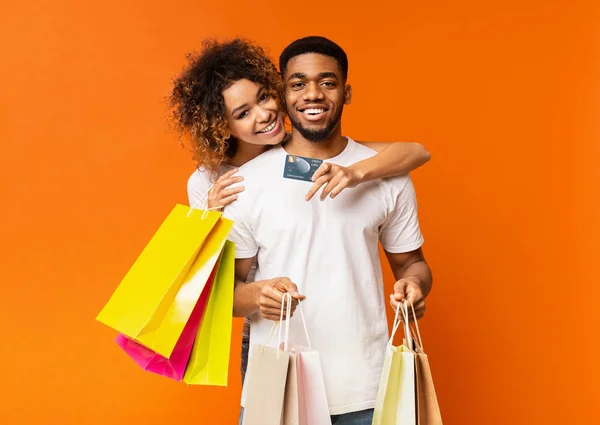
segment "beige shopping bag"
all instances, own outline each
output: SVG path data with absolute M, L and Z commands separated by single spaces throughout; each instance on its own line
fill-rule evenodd
M 411 304 L 411 310 L 413 317 L 416 330 L 412 332 L 415 350 L 416 372 L 417 411 L 418 425 L 442 425 L 442 421 L 441 414 L 435 390 L 431 371 L 427 355 L 424 351 L 421 337 L 415 312 Z
M 250 360 L 246 382 L 246 399 L 243 425 L 331 425 L 323 375 L 318 353 L 310 347 L 310 342 L 303 315 L 300 305 L 298 309 L 305 329 L 308 347 L 288 343 L 292 300 L 290 294 L 284 294 L 280 321 L 274 325 L 267 339 L 272 338 L 278 332 L 278 349 L 259 345 L 253 346 L 253 354 Z

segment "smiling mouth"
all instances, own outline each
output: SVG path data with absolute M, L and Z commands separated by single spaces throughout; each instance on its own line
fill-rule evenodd
M 272 132 L 277 126 L 278 122 L 277 117 L 274 121 L 262 130 L 258 131 L 257 134 L 264 134 Z
M 317 117 L 323 114 L 329 110 L 326 108 L 307 108 L 305 109 L 298 109 L 298 111 L 305 115 L 312 117 Z

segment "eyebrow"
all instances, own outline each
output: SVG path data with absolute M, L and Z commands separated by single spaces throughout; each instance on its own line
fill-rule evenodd
M 305 73 L 297 72 L 292 74 L 291 74 L 288 79 L 288 81 L 292 79 L 302 79 L 306 78 L 306 74 Z
M 245 104 L 238 106 L 232 110 L 231 114 L 232 116 L 235 115 L 236 112 L 240 110 L 248 107 L 248 104 Z M 263 89 L 263 87 L 259 87 L 256 96 L 257 98 Z
M 319 77 L 322 78 L 332 78 L 337 80 L 338 78 L 337 74 L 333 72 L 321 72 L 320 74 L 319 72 Z
M 318 75 L 320 79 L 328 78 L 332 78 L 338 80 L 338 77 L 336 73 L 332 72 L 320 72 Z M 304 73 L 300 72 L 296 72 L 289 76 L 288 81 L 294 79 L 306 79 L 307 75 Z

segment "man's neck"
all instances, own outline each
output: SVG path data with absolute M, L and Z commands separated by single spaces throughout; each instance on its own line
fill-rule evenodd
M 348 141 L 345 137 L 341 136 L 341 129 L 335 130 L 332 134 L 322 141 L 318 142 L 310 141 L 306 139 L 294 128 L 292 128 L 292 134 L 289 140 L 285 143 L 284 148 L 288 154 L 301 156 L 320 159 L 324 160 L 332 158 L 343 152 L 347 145 Z

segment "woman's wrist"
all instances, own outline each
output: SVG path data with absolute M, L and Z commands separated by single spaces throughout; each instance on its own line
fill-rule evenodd
M 356 184 L 360 184 L 369 181 L 371 173 L 367 166 L 366 168 L 363 160 L 359 162 L 354 164 L 348 167 L 354 175 L 356 180 Z

